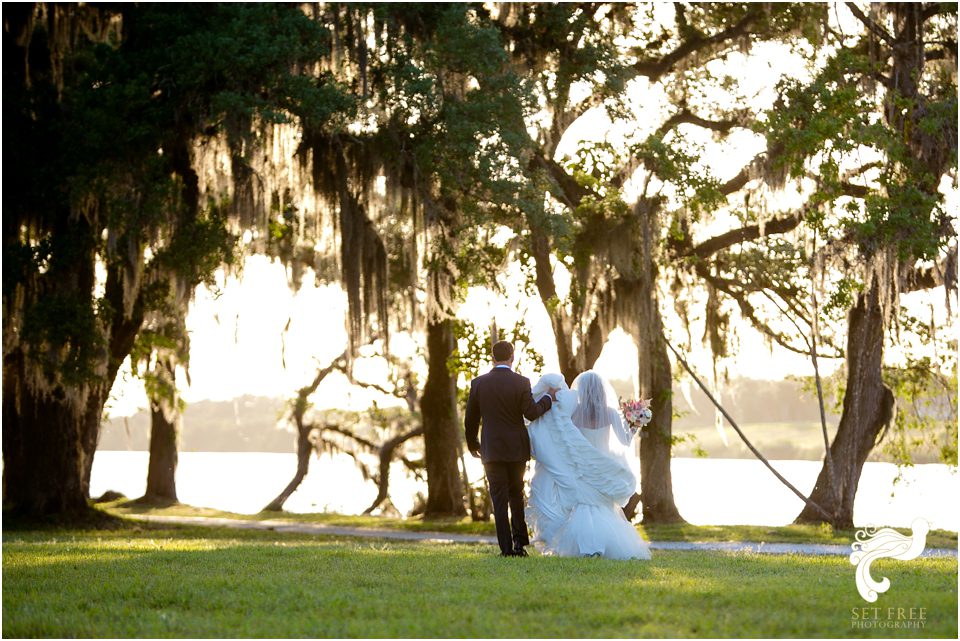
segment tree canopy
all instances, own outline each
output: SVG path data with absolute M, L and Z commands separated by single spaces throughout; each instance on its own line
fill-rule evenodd
M 172 370 L 190 357 L 182 318 L 194 288 L 248 253 L 266 253 L 287 264 L 294 289 L 305 275 L 342 285 L 348 303 L 346 370 L 361 344 L 376 342 L 387 359 L 391 332 L 415 334 L 428 370 L 418 401 L 430 495 L 428 511 L 463 513 L 455 364 L 475 359 L 478 329 L 454 320 L 469 286 L 501 291 L 505 273 L 519 266 L 551 322 L 561 371 L 568 381 L 595 363 L 613 330 L 623 328 L 640 348 L 637 376 L 642 396 L 654 398 L 654 416 L 640 447 L 644 519 L 679 521 L 670 479 L 673 362 L 668 345 L 694 350 L 694 326 L 713 360 L 712 384 L 720 386 L 736 332 L 759 330 L 773 345 L 808 357 L 821 392 L 818 358 L 846 359 L 845 382 L 827 384 L 844 396 L 840 433 L 826 448 L 824 474 L 805 511 L 845 522 L 863 461 L 891 425 L 901 437 L 909 429 L 930 431 L 927 411 L 911 422 L 895 410 L 895 396 L 936 404 L 943 384 L 956 377 L 956 363 L 943 357 L 891 362 L 887 348 L 900 337 L 935 332 L 899 310 L 900 294 L 943 285 L 949 304 L 956 291 L 956 213 L 948 210 L 946 192 L 957 190 L 956 6 L 937 3 L 894 5 L 848 3 L 842 8 L 806 3 L 347 4 L 69 5 L 36 2 L 4 11 L 4 154 L 13 194 L 4 202 L 4 471 L 9 502 L 38 513 L 83 510 L 104 402 L 125 357 L 154 365 L 154 385 L 175 400 Z

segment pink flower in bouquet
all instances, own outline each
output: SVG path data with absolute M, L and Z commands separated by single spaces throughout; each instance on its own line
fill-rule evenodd
M 649 406 L 652 399 L 638 399 L 640 400 L 624 401 L 621 402 L 621 409 L 625 419 L 629 424 L 635 428 L 639 428 L 646 425 L 652 421 L 652 412 Z

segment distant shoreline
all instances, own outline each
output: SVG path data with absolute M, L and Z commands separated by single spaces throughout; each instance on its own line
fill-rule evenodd
M 725 383 L 722 402 L 757 448 L 768 458 L 782 460 L 823 461 L 824 450 L 818 405 L 814 396 L 805 391 L 802 383 L 796 380 L 773 381 L 738 377 Z M 291 454 L 296 452 L 296 436 L 284 422 L 289 399 L 247 395 L 224 401 L 198 401 L 187 405 L 183 418 L 180 452 L 261 452 Z M 673 434 L 678 441 L 674 446 L 674 458 L 697 457 L 698 450 L 704 450 L 710 459 L 754 459 L 753 455 L 729 426 L 724 427 L 727 446 L 714 424 L 715 408 L 700 390 L 683 390 L 675 384 Z M 145 451 L 149 450 L 150 414 L 143 410 L 132 416 L 111 418 L 103 423 L 99 449 L 115 451 Z M 914 464 L 940 464 L 936 448 L 931 446 L 928 450 L 912 452 Z M 880 445 L 873 450 L 867 461 L 894 463 Z M 828 405 L 827 426 L 831 440 L 840 417 L 830 412 Z M 626 396 L 629 381 L 611 381 Z

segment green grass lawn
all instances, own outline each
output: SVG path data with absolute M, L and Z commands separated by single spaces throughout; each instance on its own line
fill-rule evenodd
M 3 538 L 3 637 L 464 637 L 957 637 L 957 559 L 920 559 L 909 562 L 882 561 L 874 565 L 874 576 L 888 576 L 893 585 L 878 601 L 880 621 L 887 623 L 887 607 L 924 608 L 924 629 L 852 628 L 852 609 L 867 606 L 854 587 L 854 570 L 845 557 L 807 557 L 695 552 L 657 552 L 651 562 L 620 562 L 597 559 L 500 559 L 489 545 L 414 544 L 208 528 L 170 528 L 144 524 L 111 530 L 4 531 Z
M 162 507 L 150 507 L 121 500 L 100 505 L 109 513 L 121 516 L 132 514 L 148 514 L 178 516 L 203 516 L 252 520 L 277 520 L 354 527 L 366 527 L 455 533 L 496 535 L 493 522 L 473 522 L 468 519 L 426 520 L 417 516 L 408 519 L 333 514 L 329 513 L 296 514 L 285 512 L 262 512 L 253 516 L 185 505 Z M 683 524 L 679 525 L 637 525 L 638 529 L 650 541 L 732 541 L 787 542 L 850 545 L 854 540 L 856 530 L 833 530 L 830 526 L 793 525 L 776 527 L 743 525 L 731 526 L 702 526 Z M 926 547 L 956 548 L 958 544 L 957 532 L 934 530 L 927 535 Z M 910 534 L 910 528 L 894 528 L 903 533 Z

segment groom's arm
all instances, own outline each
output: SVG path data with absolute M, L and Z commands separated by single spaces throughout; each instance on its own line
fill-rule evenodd
M 480 413 L 479 402 L 477 398 L 475 380 L 471 385 L 465 415 L 465 431 L 467 447 L 471 454 L 475 457 L 479 457 L 480 446 L 478 437 L 480 425 Z
M 523 378 L 525 387 L 521 397 L 521 409 L 525 418 L 530 421 L 534 421 L 544 414 L 549 411 L 552 405 L 552 400 L 549 395 L 545 395 L 536 401 L 533 400 L 529 379 Z

